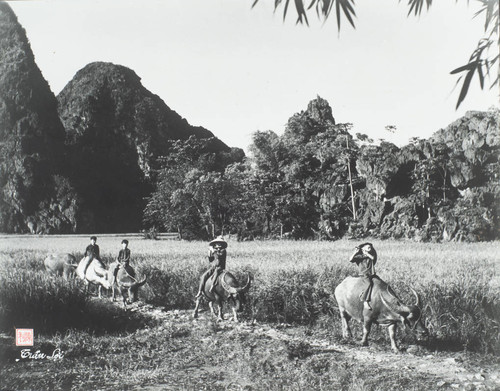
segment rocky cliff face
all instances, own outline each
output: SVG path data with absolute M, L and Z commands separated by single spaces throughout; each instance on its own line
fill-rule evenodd
M 43 232 L 70 231 L 75 227 L 76 197 L 67 180 L 62 176 L 64 167 L 63 154 L 65 132 L 57 114 L 57 102 L 47 83 L 35 63 L 34 57 L 24 30 L 18 22 L 15 15 L 7 3 L 0 2 L 0 178 L 0 232 Z
M 492 109 L 486 112 L 471 111 L 447 127 L 436 132 L 427 140 L 417 140 L 401 149 L 399 153 L 392 154 L 396 159 L 396 174 L 390 176 L 386 202 L 379 201 L 365 190 L 361 192 L 360 201 L 364 212 L 362 220 L 363 230 L 371 235 L 386 238 L 411 238 L 424 241 L 476 241 L 497 239 L 500 235 L 499 221 L 500 211 L 500 167 L 499 158 L 500 150 L 499 113 L 498 109 Z M 373 159 L 377 167 L 382 166 L 380 158 Z
M 159 156 L 166 155 L 173 140 L 185 140 L 192 136 L 207 139 L 207 144 L 216 151 L 230 152 L 230 148 L 219 140 L 209 131 L 200 127 L 194 127 L 172 110 L 158 97 L 143 87 L 138 76 L 129 68 L 109 63 L 97 62 L 89 64 L 78 72 L 58 96 L 59 115 L 66 130 L 67 153 L 71 177 L 82 200 L 82 207 L 79 217 L 81 230 L 112 232 L 137 231 L 141 226 L 142 212 L 145 205 L 144 198 L 150 194 L 152 189 L 151 177 L 154 173 Z
M 431 142 L 442 142 L 453 151 L 451 173 L 452 186 L 462 189 L 487 185 L 493 182 L 497 183 L 500 171 L 499 159 L 500 147 L 499 114 L 498 109 L 492 109 L 486 112 L 471 111 L 445 128 L 438 131 L 431 137 Z

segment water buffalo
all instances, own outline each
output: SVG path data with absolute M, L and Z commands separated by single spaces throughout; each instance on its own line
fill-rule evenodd
M 212 278 L 209 278 L 206 282 L 202 293 L 209 302 L 209 305 L 212 312 L 219 320 L 223 320 L 222 307 L 223 302 L 225 301 L 231 304 L 235 323 L 238 322 L 237 313 L 241 311 L 246 300 L 245 295 L 251 284 L 251 277 L 249 273 L 248 279 L 245 285 L 240 287 L 238 282 L 232 274 L 224 270 L 217 278 L 217 282 L 212 291 Z M 194 318 L 198 318 L 198 310 L 201 300 L 201 296 L 196 299 L 196 305 L 194 311 Z M 218 313 L 216 313 L 213 305 L 214 301 L 218 308 Z
M 118 262 L 114 262 L 110 264 L 108 272 L 107 278 L 111 285 L 112 289 L 112 300 L 115 301 L 115 288 L 121 294 L 123 301 L 124 308 L 126 309 L 127 299 L 126 301 L 125 291 L 128 291 L 128 296 L 129 302 L 133 302 L 137 300 L 138 292 L 138 288 L 142 286 L 146 283 L 147 277 L 145 277 L 140 281 L 135 278 L 135 273 L 129 265 L 128 270 L 123 267 L 119 268 L 116 274 L 116 279 L 114 275 L 114 270 L 119 266 Z
M 351 317 L 363 323 L 363 336 L 361 342 L 363 346 L 368 346 L 368 337 L 372 324 L 377 324 L 388 327 L 392 351 L 399 352 L 395 339 L 397 324 L 401 322 L 403 326 L 407 326 L 416 332 L 419 339 L 427 336 L 428 332 L 421 320 L 421 301 L 419 296 L 414 290 L 410 288 L 417 299 L 414 305 L 404 305 L 387 283 L 376 277 L 373 280 L 373 288 L 371 298 L 371 309 L 362 301 L 361 297 L 368 286 L 368 279 L 364 277 L 347 277 L 335 288 L 335 297 L 339 307 L 344 338 L 348 338 L 352 337 L 351 331 L 348 323 Z
M 108 279 L 108 271 L 100 260 L 93 258 L 85 273 L 85 268 L 89 257 L 84 257 L 80 262 L 77 267 L 76 272 L 77 276 L 84 281 L 87 286 L 87 290 L 90 283 L 98 285 L 98 297 L 101 298 L 101 288 L 110 289 L 112 285 Z
M 45 268 L 47 272 L 54 274 L 58 276 L 61 276 L 67 280 L 75 275 L 75 271 L 78 265 L 74 256 L 70 254 L 50 254 L 45 258 L 44 263 Z

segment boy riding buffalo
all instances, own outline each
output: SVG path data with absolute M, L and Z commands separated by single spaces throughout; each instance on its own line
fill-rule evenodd
M 201 276 L 199 288 L 196 298 L 199 298 L 202 294 L 203 289 L 208 279 L 212 277 L 212 285 L 211 290 L 212 292 L 217 283 L 218 276 L 225 270 L 226 262 L 226 253 L 227 243 L 222 236 L 218 236 L 216 239 L 212 240 L 209 244 L 208 260 L 210 265 L 208 270 Z

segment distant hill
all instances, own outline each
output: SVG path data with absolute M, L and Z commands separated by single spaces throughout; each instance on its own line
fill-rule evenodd
M 58 95 L 58 112 L 66 131 L 66 149 L 71 178 L 82 201 L 79 217 L 79 230 L 112 232 L 137 231 L 141 226 L 144 198 L 150 194 L 152 189 L 151 177 L 157 165 L 158 157 L 167 154 L 173 140 L 186 140 L 191 136 L 206 140 L 207 146 L 215 152 L 228 152 L 232 150 L 205 128 L 192 126 L 168 106 L 156 95 L 144 88 L 135 72 L 123 66 L 101 62 L 94 62 L 80 70 Z
M 0 232 L 44 232 L 71 231 L 75 225 L 76 197 L 68 181 L 63 177 L 65 164 L 62 158 L 64 146 L 65 132 L 57 114 L 57 102 L 46 81 L 35 63 L 34 57 L 24 30 L 9 5 L 0 1 L 0 179 Z

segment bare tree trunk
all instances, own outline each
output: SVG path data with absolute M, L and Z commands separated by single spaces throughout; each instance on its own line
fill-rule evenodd
M 354 193 L 352 181 L 352 177 L 350 163 L 350 156 L 348 155 L 347 165 L 348 169 L 349 181 L 351 194 L 352 206 L 353 219 L 356 220 L 357 218 L 355 203 Z M 349 144 L 348 137 L 346 134 L 346 143 L 347 151 L 349 148 Z

